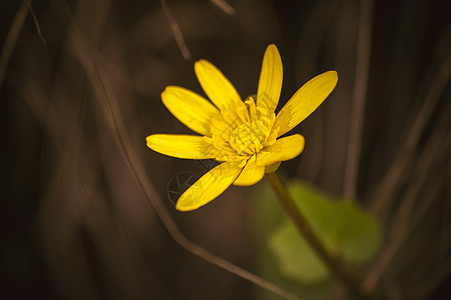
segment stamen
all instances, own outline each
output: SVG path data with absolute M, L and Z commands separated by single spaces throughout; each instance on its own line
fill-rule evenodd
M 255 156 L 263 147 L 274 144 L 277 137 L 278 129 L 275 133 L 272 127 L 275 121 L 275 113 L 270 113 L 266 106 L 257 106 L 255 100 L 255 96 L 250 96 L 245 101 L 245 106 L 238 107 L 235 111 L 229 110 L 224 110 L 219 114 L 211 119 L 211 126 L 210 131 L 212 134 L 211 142 L 215 149 L 219 152 L 216 159 L 220 161 L 232 161 L 247 160 L 251 157 Z
M 250 121 L 254 121 L 258 119 L 256 108 L 255 101 L 253 97 L 254 96 L 250 96 L 246 99 L 245 103 L 248 110 L 249 111 Z

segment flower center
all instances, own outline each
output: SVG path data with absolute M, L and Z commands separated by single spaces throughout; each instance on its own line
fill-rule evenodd
M 243 103 L 246 105 L 236 107 L 236 111 L 234 110 L 221 111 L 218 115 L 212 118 L 210 128 L 212 134 L 211 138 L 205 137 L 208 141 L 216 150 L 217 155 L 216 160 L 221 161 L 231 161 L 247 159 L 261 150 L 266 146 L 274 144 L 277 138 L 278 128 L 273 128 L 275 118 L 275 114 L 263 106 L 256 106 L 254 97 L 250 97 Z
M 246 123 L 242 124 L 235 128 L 233 132 L 230 136 L 229 143 L 232 149 L 234 149 L 238 155 L 251 155 L 258 152 L 263 148 L 263 144 L 269 134 L 269 130 L 259 121 L 253 121 L 255 122 Z

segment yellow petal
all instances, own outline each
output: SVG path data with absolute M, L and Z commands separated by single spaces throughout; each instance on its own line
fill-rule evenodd
M 242 169 L 238 164 L 229 163 L 225 162 L 214 168 L 204 175 L 181 195 L 176 204 L 176 209 L 180 211 L 189 211 L 194 210 L 204 205 L 213 200 L 226 190 L 236 179 L 240 173 Z
M 265 167 L 256 165 L 255 160 L 251 162 L 248 162 L 237 179 L 235 180 L 234 185 L 243 186 L 249 186 L 255 184 L 260 181 L 263 177 L 265 172 Z
M 210 159 L 215 157 L 215 152 L 216 150 L 212 144 L 205 141 L 205 140 L 202 136 L 186 135 L 155 134 L 147 137 L 146 139 L 148 147 L 153 150 L 162 154 L 174 157 L 188 159 Z
M 245 106 L 235 88 L 219 69 L 218 69 L 211 63 L 205 60 L 200 60 L 195 63 L 195 72 L 199 82 L 210 100 L 221 110 L 229 110 L 235 107 L 232 111 L 236 111 L 236 107 Z
M 164 104 L 173 115 L 185 125 L 189 128 L 200 134 L 207 136 L 211 136 L 210 129 L 210 123 L 211 117 L 217 114 L 218 110 L 207 100 L 201 96 L 185 88 L 173 86 L 168 86 L 161 95 L 162 100 Z
M 297 134 L 281 138 L 276 141 L 274 145 L 264 148 L 258 153 L 256 163 L 261 166 L 267 166 L 275 163 L 279 161 L 284 161 L 292 159 L 299 155 L 302 151 L 304 147 L 305 141 L 303 136 L 298 134 Z
M 292 97 L 277 115 L 274 127 L 280 126 L 279 137 L 296 126 L 316 110 L 318 106 L 322 103 L 333 90 L 337 84 L 338 78 L 336 71 L 328 71 L 315 77 L 302 86 Z
M 274 44 L 270 44 L 267 48 L 264 55 L 258 86 L 257 99 L 257 105 L 262 107 L 266 107 L 270 112 L 274 112 L 279 100 L 282 86 L 283 74 L 283 68 L 281 58 L 277 48 Z

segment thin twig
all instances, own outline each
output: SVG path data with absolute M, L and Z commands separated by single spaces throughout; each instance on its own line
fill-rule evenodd
M 369 271 L 362 284 L 362 288 L 366 291 L 370 291 L 374 290 L 385 270 L 389 267 L 390 263 L 416 224 L 413 222 L 415 210 L 415 205 L 419 195 L 428 178 L 432 165 L 437 153 L 447 143 L 446 135 L 442 132 L 438 131 L 431 139 L 417 162 L 417 166 L 415 172 L 416 176 L 410 185 L 405 195 L 402 200 L 400 208 L 398 210 L 391 228 L 391 233 L 388 242 L 373 265 L 373 268 Z M 419 217 L 415 215 L 415 222 L 419 222 Z M 429 206 L 434 199 L 431 199 Z
M 344 196 L 351 201 L 356 198 L 358 169 L 361 153 L 361 149 L 363 125 L 365 105 L 368 83 L 370 61 L 373 12 L 373 0 L 361 1 L 360 16 L 358 31 L 357 50 L 354 85 L 352 100 L 353 106 L 352 105 L 351 119 L 349 125 L 349 139 L 348 148 L 344 178 Z
M 45 46 L 46 44 L 47 46 L 47 42 L 42 33 L 39 23 L 32 7 L 30 1 L 26 0 L 25 1 L 25 2 L 33 18 L 36 28 L 38 35 Z
M 26 1 L 23 1 L 16 14 L 9 30 L 5 41 L 0 59 L 0 88 L 4 80 L 7 67 L 16 44 L 23 25 L 28 12 Z
M 229 4 L 226 1 L 222 0 L 210 0 L 211 2 L 219 8 L 225 13 L 232 16 L 236 14 L 236 10 Z
M 294 201 L 281 181 L 277 173 L 267 173 L 266 177 L 272 188 L 276 194 L 283 208 L 295 224 L 302 235 L 307 241 L 314 251 L 327 266 L 332 273 L 341 281 L 345 284 L 350 291 L 360 296 L 366 296 L 360 288 L 360 279 L 341 261 L 326 250 L 317 236 L 303 215 L 294 202 Z
M 167 0 L 160 0 L 163 10 L 167 17 L 169 21 L 171 30 L 174 36 L 176 42 L 185 60 L 189 60 L 191 58 L 191 54 L 187 46 L 182 34 L 179 26 L 169 6 L 166 1 Z
M 369 206 L 369 210 L 376 215 L 381 215 L 383 209 L 387 209 L 396 191 L 396 187 L 389 196 L 387 193 L 387 185 L 396 185 L 396 182 L 390 181 L 400 169 L 404 169 L 404 164 L 411 156 L 413 150 L 418 143 L 433 112 L 438 102 L 450 79 L 451 71 L 451 52 L 448 52 L 447 55 L 439 65 L 439 69 L 433 77 L 432 84 L 425 97 L 422 101 L 423 105 L 420 109 L 406 135 L 407 137 L 404 142 L 393 163 L 378 188 L 374 193 L 370 200 Z M 397 178 L 400 179 L 402 175 Z M 421 97 L 422 95 L 417 96 Z

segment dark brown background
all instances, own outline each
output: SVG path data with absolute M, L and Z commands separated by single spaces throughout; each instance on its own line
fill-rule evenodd
M 281 165 L 281 173 L 288 178 L 300 178 L 313 183 L 332 195 L 343 196 L 348 147 L 353 141 L 349 137 L 354 85 L 366 79 L 356 76 L 358 29 L 369 23 L 369 69 L 362 128 L 362 142 L 357 189 L 357 200 L 382 221 L 387 237 L 397 232 L 396 216 L 403 203 L 412 203 L 412 214 L 399 222 L 412 231 L 384 274 L 379 288 L 385 299 L 445 298 L 451 267 L 451 204 L 450 142 L 451 138 L 450 65 L 451 41 L 450 6 L 448 1 L 399 1 L 375 0 L 368 19 L 360 20 L 360 1 L 345 0 L 297 1 L 228 1 L 237 13 L 230 15 L 209 1 L 166 1 L 186 42 L 190 57 L 185 60 L 171 32 L 170 22 L 159 1 L 89 1 L 35 1 L 31 3 L 35 20 L 21 1 L 2 0 L 0 4 L 0 39 L 3 43 L 3 64 L 7 67 L 0 88 L 0 128 L 2 134 L 0 206 L 0 298 L 6 299 L 257 299 L 253 285 L 186 252 L 171 239 L 133 177 L 114 128 L 117 121 L 108 116 L 108 103 L 116 103 L 127 141 L 123 144 L 145 170 L 145 176 L 184 233 L 192 240 L 214 253 L 249 270 L 258 271 L 257 251 L 262 245 L 255 243 L 255 208 L 259 199 L 251 199 L 257 187 L 232 187 L 210 204 L 192 213 L 177 213 L 167 196 L 167 186 L 177 174 L 202 172 L 196 162 L 165 157 L 146 148 L 145 136 L 155 133 L 190 133 L 162 105 L 159 95 L 167 85 L 177 84 L 202 93 L 193 71 L 193 61 L 202 58 L 210 60 L 232 81 L 243 98 L 255 93 L 264 50 L 269 43 L 277 43 L 284 65 L 284 80 L 281 105 L 307 80 L 324 71 L 338 70 L 339 84 L 320 109 L 294 130 L 306 136 L 306 149 L 300 157 Z M 7 35 L 19 11 L 26 12 L 15 44 L 6 44 Z M 13 51 L 9 59 L 4 51 Z

